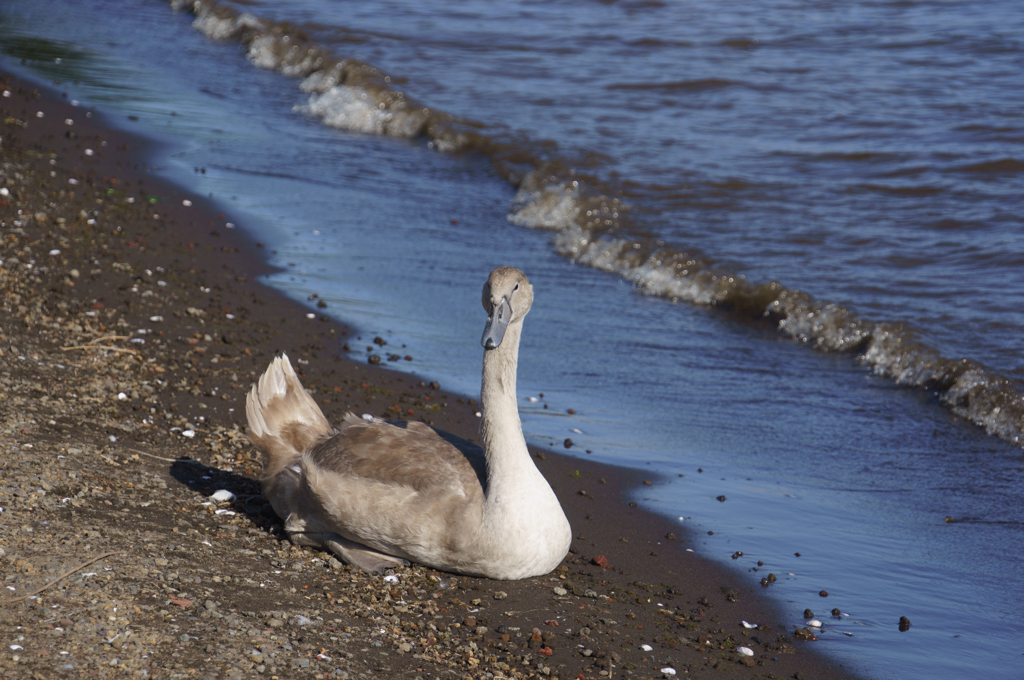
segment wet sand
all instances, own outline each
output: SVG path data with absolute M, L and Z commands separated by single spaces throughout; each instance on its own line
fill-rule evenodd
M 4 89 L 0 188 L 0 285 L 3 289 L 0 338 L 0 470 L 0 567 L 4 581 L 0 677 L 450 677 L 660 678 L 677 677 L 853 678 L 814 652 L 814 642 L 784 625 L 761 592 L 771 564 L 756 573 L 734 574 L 686 551 L 688 537 L 671 522 L 630 504 L 630 491 L 657 478 L 532 448 L 536 461 L 562 502 L 575 532 L 571 552 L 553 574 L 512 583 L 456 576 L 416 566 L 396 572 L 397 581 L 364 575 L 319 552 L 291 546 L 257 486 L 258 456 L 243 435 L 245 392 L 277 352 L 287 352 L 330 420 L 348 411 L 422 420 L 477 440 L 476 403 L 426 379 L 386 370 L 389 346 L 380 347 L 383 367 L 354 362 L 340 356 L 344 342 L 373 346 L 372 338 L 353 338 L 343 325 L 297 305 L 255 280 L 269 268 L 220 207 L 147 173 L 148 144 L 67 103 L 59 90 L 43 90 L 8 77 Z M 235 493 L 235 501 L 216 503 L 208 496 L 221 488 Z

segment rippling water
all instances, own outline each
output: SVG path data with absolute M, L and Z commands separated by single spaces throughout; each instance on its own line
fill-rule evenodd
M 787 576 L 772 590 L 796 623 L 824 587 L 847 613 L 817 644 L 873 677 L 969 677 L 1014 677 L 1022 656 L 1013 622 L 1024 602 L 1024 531 L 1022 435 L 1024 202 L 1024 8 L 1016 2 L 743 2 L 446 2 L 203 2 L 38 0 L 29 6 L 0 8 L 0 44 L 11 66 L 60 82 L 74 95 L 113 113 L 137 115 L 141 129 L 175 145 L 161 171 L 225 201 L 285 269 L 269 281 L 303 300 L 314 291 L 365 334 L 384 334 L 417 357 L 411 367 L 470 393 L 478 387 L 481 280 L 496 264 L 516 264 L 528 272 L 539 293 L 524 339 L 521 392 L 545 398 L 523 404 L 524 424 L 534 442 L 548 444 L 568 437 L 608 461 L 658 468 L 670 481 L 644 491 L 643 501 L 707 533 L 701 552 L 721 560 L 737 550 Z M 902 614 L 916 624 L 907 634 L 895 631 Z

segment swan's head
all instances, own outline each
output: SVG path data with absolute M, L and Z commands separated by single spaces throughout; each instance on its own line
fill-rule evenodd
M 497 348 L 501 343 L 507 328 L 511 323 L 520 323 L 532 306 L 533 298 L 533 291 L 528 279 L 518 268 L 505 266 L 493 270 L 483 288 L 482 302 L 488 318 L 481 341 L 484 348 L 488 350 Z

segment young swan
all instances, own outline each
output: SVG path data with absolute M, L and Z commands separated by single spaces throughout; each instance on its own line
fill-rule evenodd
M 368 422 L 348 413 L 339 427 L 333 429 L 301 384 L 286 356 L 276 358 L 248 395 L 246 409 L 252 442 L 263 452 L 263 489 L 294 543 L 328 549 L 344 561 L 374 573 L 411 561 L 447 571 L 499 579 L 519 579 L 550 572 L 568 552 L 572 532 L 557 498 L 530 458 L 519 421 L 515 386 L 519 342 L 523 321 L 533 302 L 533 290 L 526 276 L 514 267 L 495 268 L 483 289 L 483 306 L 489 315 L 481 342 L 485 349 L 481 391 L 483 448 L 444 431 L 410 421 Z

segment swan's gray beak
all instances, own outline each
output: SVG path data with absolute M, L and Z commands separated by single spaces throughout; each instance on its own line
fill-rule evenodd
M 497 348 L 501 343 L 512 314 L 508 299 L 503 297 L 499 305 L 495 307 L 492 313 L 488 318 L 481 341 L 482 346 L 488 350 Z

